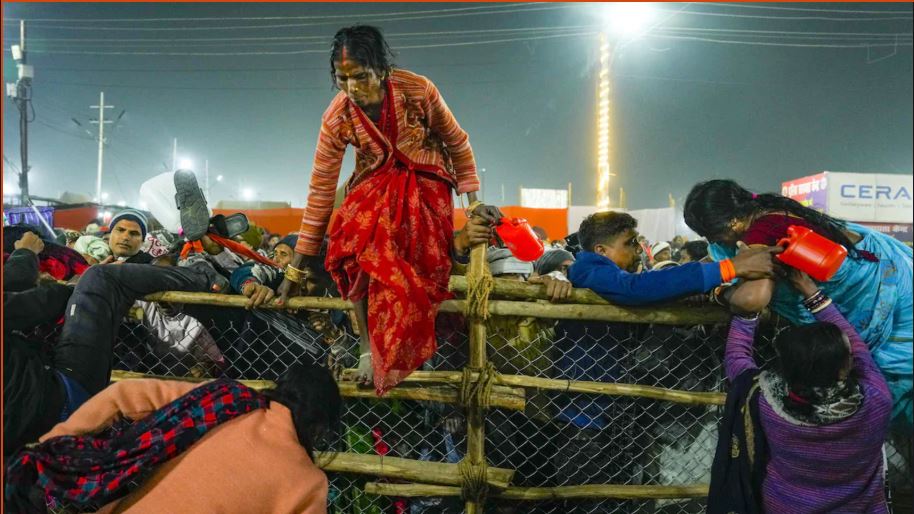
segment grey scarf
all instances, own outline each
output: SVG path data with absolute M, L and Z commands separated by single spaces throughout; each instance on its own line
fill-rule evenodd
M 863 400 L 863 395 L 857 382 L 839 381 L 833 386 L 822 388 L 812 388 L 812 393 L 801 399 L 810 405 L 811 409 L 810 413 L 799 412 L 785 403 L 787 397 L 791 394 L 786 383 L 780 375 L 771 371 L 766 371 L 760 374 L 759 382 L 760 387 L 766 399 L 772 407 L 781 417 L 794 424 L 804 426 L 815 426 L 831 424 L 844 420 L 857 412 Z

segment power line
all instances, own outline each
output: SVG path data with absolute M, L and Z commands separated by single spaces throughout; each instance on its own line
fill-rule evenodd
M 659 35 L 651 36 L 663 39 L 684 40 L 697 41 L 713 43 L 732 44 L 755 46 L 789 47 L 808 48 L 858 48 L 862 49 L 869 48 L 892 47 L 903 46 L 912 46 L 912 42 L 898 42 L 890 44 L 884 44 L 880 43 L 876 44 L 867 43 L 849 44 L 819 44 L 774 42 L 744 41 L 692 36 Z
M 327 64 L 320 66 L 282 67 L 244 68 L 233 67 L 229 68 L 139 68 L 62 68 L 54 67 L 42 68 L 42 72 L 106 72 L 129 73 L 155 73 L 166 72 L 207 73 L 211 72 L 222 73 L 262 72 L 275 71 L 283 72 L 318 71 L 329 72 Z M 445 63 L 414 63 L 411 67 L 434 68 L 474 67 L 504 65 L 504 62 Z
M 857 18 L 851 17 L 833 17 L 811 16 L 781 16 L 749 15 L 729 13 L 725 13 L 701 11 L 684 11 L 680 14 L 688 15 L 752 19 L 759 19 L 789 21 L 823 21 L 846 22 L 892 21 L 909 21 L 914 20 L 914 16 L 898 17 Z M 660 12 L 676 12 L 661 9 Z
M 104 55 L 113 56 L 117 55 L 140 56 L 185 56 L 208 57 L 282 55 L 326 54 L 327 49 L 276 51 L 224 52 L 169 52 L 147 51 L 86 51 L 29 49 L 34 53 L 69 55 Z M 596 32 L 576 32 L 550 35 L 508 38 L 477 41 L 455 42 L 435 44 L 403 45 L 395 46 L 395 50 L 434 48 L 467 46 L 541 40 L 570 37 L 588 36 L 596 34 Z
M 904 36 L 911 37 L 913 33 L 891 33 L 859 32 L 835 32 L 813 31 L 792 31 L 770 30 L 740 29 L 710 28 L 688 27 L 665 27 L 660 30 L 674 30 L 704 32 L 715 32 L 741 34 L 775 34 L 787 36 L 801 35 L 832 36 L 891 37 Z
M 716 37 L 725 36 L 753 39 L 776 39 L 788 42 L 799 40 L 812 40 L 841 42 L 846 41 L 854 41 L 860 43 L 882 43 L 910 41 L 912 34 L 854 34 L 802 32 L 776 31 L 745 31 L 737 29 L 700 29 L 671 27 L 656 31 L 660 33 L 679 35 L 699 35 Z
M 869 10 L 851 10 L 829 9 L 801 8 L 764 5 L 738 4 L 728 3 L 715 3 L 714 6 L 731 7 L 737 8 L 787 11 L 808 12 L 831 13 L 858 14 L 886 14 L 890 15 L 897 14 L 911 14 L 911 11 L 891 11 Z
M 241 46 L 261 49 L 275 47 L 298 47 L 319 46 L 326 51 L 330 45 L 330 39 L 320 41 L 274 41 L 253 43 L 240 41 L 210 42 L 192 43 L 188 44 L 171 40 L 160 40 L 156 43 L 121 43 L 116 46 L 124 50 L 137 50 L 164 48 L 224 48 Z M 430 33 L 423 35 L 393 37 L 389 39 L 396 48 L 398 42 L 402 43 L 411 39 L 436 40 L 443 40 L 474 37 L 486 35 L 523 35 L 527 36 L 557 34 L 567 33 L 584 29 L 597 30 L 596 26 L 579 26 L 559 29 L 538 29 L 478 31 L 457 31 L 438 34 Z M 87 43 L 84 47 L 74 42 L 68 43 L 39 43 L 31 45 L 30 50 L 40 53 L 49 53 L 59 49 L 76 49 L 84 51 L 104 51 L 112 46 L 95 43 Z
M 163 40 L 159 38 L 127 38 L 95 39 L 73 38 L 31 38 L 30 41 L 45 42 L 65 42 L 69 43 L 90 42 L 144 42 L 169 45 L 199 42 L 232 42 L 241 41 L 245 42 L 266 41 L 299 41 L 319 39 L 323 42 L 330 39 L 324 36 L 282 36 L 278 37 L 209 38 L 187 38 Z M 573 25 L 569 26 L 534 27 L 503 29 L 491 29 L 448 31 L 423 32 L 388 34 L 386 38 L 429 36 L 455 36 L 504 33 L 566 31 L 591 29 L 595 30 L 599 29 L 599 25 Z M 911 36 L 911 33 L 873 32 L 845 32 L 801 31 L 780 31 L 745 29 L 732 29 L 689 27 L 665 27 L 660 30 L 671 30 L 744 33 L 765 33 L 791 35 L 815 35 L 888 37 L 903 36 Z
M 151 85 L 133 84 L 91 83 L 59 81 L 43 81 L 42 84 L 69 86 L 103 88 L 141 89 L 164 90 L 189 90 L 212 91 L 303 91 L 332 90 L 329 84 L 322 86 L 290 86 L 286 87 L 280 86 L 248 86 L 226 87 L 198 86 Z
M 95 141 L 95 139 L 84 135 L 74 133 L 63 128 L 49 123 L 40 118 L 36 118 L 34 121 L 40 125 L 44 126 L 57 132 L 79 139 L 91 141 Z
M 198 38 L 170 38 L 166 40 L 159 38 L 30 38 L 30 42 L 65 43 L 134 43 L 150 43 L 163 44 L 177 43 L 181 44 L 203 42 L 242 42 L 246 43 L 260 41 L 305 41 L 316 40 L 321 43 L 330 42 L 332 37 L 325 35 L 317 36 L 280 36 L 246 37 Z M 451 36 L 508 33 L 592 29 L 598 29 L 599 25 L 569 25 L 567 26 L 550 26 L 492 29 L 471 29 L 451 31 L 412 32 L 384 34 L 386 39 L 428 36 Z M 7 41 L 14 41 L 18 39 L 8 37 Z
M 353 18 L 352 14 L 344 15 L 320 15 L 298 16 L 274 16 L 252 17 L 185 17 L 155 18 L 105 18 L 83 19 L 61 18 L 41 18 L 25 19 L 28 23 L 37 22 L 63 22 L 84 23 L 107 22 L 151 22 L 174 21 L 243 21 L 297 19 L 303 20 L 320 19 L 334 19 Z M 385 13 L 368 13 L 357 15 L 364 17 L 438 13 L 483 10 L 536 5 L 538 2 L 528 2 L 490 6 L 492 5 L 419 11 L 405 11 Z M 19 18 L 4 19 L 4 23 L 19 23 Z
M 38 29 L 51 29 L 75 31 L 121 31 L 144 32 L 181 31 L 251 30 L 304 27 L 339 24 L 338 20 L 322 22 L 284 24 L 198 27 L 101 27 L 95 26 L 83 27 L 35 24 L 33 28 Z M 518 13 L 578 8 L 573 5 L 554 5 L 550 6 L 533 7 L 522 9 L 505 9 L 481 12 L 458 13 L 435 15 L 403 16 L 397 16 L 367 20 L 373 22 L 383 22 L 428 19 L 437 19 L 471 16 Z M 365 17 L 350 16 L 346 18 L 359 20 Z

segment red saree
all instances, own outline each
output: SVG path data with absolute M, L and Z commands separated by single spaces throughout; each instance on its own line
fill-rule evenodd
M 368 332 L 370 337 L 375 390 L 379 396 L 395 386 L 434 354 L 437 348 L 435 336 L 435 319 L 439 303 L 450 297 L 448 283 L 451 266 L 450 247 L 453 236 L 453 203 L 449 175 L 443 170 L 417 165 L 390 143 L 398 139 L 392 87 L 389 82 L 378 130 L 369 130 L 370 135 L 386 150 L 384 165 L 357 178 L 350 188 L 328 231 L 330 239 L 325 266 L 335 281 L 343 298 L 355 301 L 368 297 Z M 359 117 L 366 118 L 362 110 L 353 106 Z M 365 126 L 374 129 L 374 125 L 364 118 Z

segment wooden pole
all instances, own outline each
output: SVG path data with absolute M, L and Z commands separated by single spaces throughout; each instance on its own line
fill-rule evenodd
M 152 302 L 160 302 L 213 305 L 218 306 L 242 308 L 246 307 L 248 299 L 244 296 L 223 294 L 168 291 L 169 292 L 154 293 L 146 296 L 144 300 Z M 316 309 L 327 310 L 331 309 L 342 310 L 352 310 L 352 303 L 338 298 L 316 297 L 307 297 L 303 296 L 289 299 L 287 305 L 279 306 L 272 302 L 263 305 L 258 308 L 275 310 L 288 309 L 296 310 L 301 309 Z
M 669 306 L 655 309 L 640 307 L 628 307 L 612 305 L 586 305 L 548 304 L 499 300 L 488 300 L 488 313 L 497 316 L 509 316 L 532 317 L 548 319 L 568 319 L 572 320 L 662 324 L 669 325 L 694 325 L 723 323 L 729 320 L 729 314 L 721 309 L 700 309 L 684 306 Z M 465 304 L 464 300 L 450 300 L 442 304 L 438 311 L 445 312 L 464 312 Z
M 568 303 L 550 304 L 501 300 L 489 300 L 489 312 L 494 315 L 506 315 L 544 318 L 682 325 L 713 324 L 729 321 L 729 313 L 721 307 L 709 305 L 695 306 L 676 304 L 648 307 L 630 307 L 611 304 L 588 289 L 575 289 Z M 148 301 L 210 305 L 243 308 L 247 305 L 247 298 L 237 295 L 169 291 L 147 295 L 144 299 Z M 352 303 L 338 298 L 312 297 L 294 297 L 284 307 L 270 303 L 259 307 L 265 309 L 289 309 L 352 310 Z M 545 286 L 529 284 L 495 278 L 493 294 L 510 298 L 546 300 Z M 450 300 L 443 303 L 439 310 L 443 312 L 464 312 L 467 303 L 461 300 Z M 452 276 L 451 289 L 457 292 L 466 292 L 466 277 Z
M 393 457 L 345 452 L 319 452 L 316 456 L 316 464 L 325 471 L 332 472 L 361 474 L 402 480 L 419 481 L 430 484 L 457 486 L 458 494 L 461 480 L 457 464 L 413 460 Z M 502 489 L 507 488 L 515 473 L 513 470 L 500 468 L 489 468 L 488 481 L 490 486 Z
M 459 390 L 453 386 L 446 386 L 434 387 L 401 385 L 387 392 L 381 399 L 397 400 L 429 401 L 455 405 L 460 404 L 460 397 Z M 494 386 L 490 398 L 492 406 L 519 411 L 523 411 L 525 407 L 525 394 L 523 389 L 500 386 Z M 201 383 L 212 379 L 207 378 L 159 376 L 120 370 L 112 370 L 111 382 L 123 380 L 144 378 L 148 379 L 173 380 L 186 382 Z M 360 388 L 355 382 L 344 381 L 338 383 L 341 396 L 348 398 L 358 398 L 379 399 L 372 388 Z M 267 380 L 238 380 L 243 384 L 256 390 L 269 389 L 275 387 L 275 382 Z
M 479 405 L 475 403 L 474 408 L 468 408 L 466 413 L 467 427 L 467 453 L 465 457 L 473 467 L 486 465 L 485 450 L 485 439 L 484 414 Z M 485 320 L 478 316 L 470 316 L 469 321 L 469 357 L 468 367 L 480 372 L 486 365 L 486 329 Z M 481 244 L 471 248 L 468 274 L 478 277 L 482 277 L 487 266 L 486 251 L 486 244 Z M 484 509 L 484 502 L 478 502 L 468 499 L 465 505 L 466 514 L 482 514 Z
M 575 393 L 582 393 L 645 398 L 689 405 L 724 405 L 726 397 L 725 393 L 683 391 L 643 385 L 586 381 L 564 380 L 522 375 L 507 375 L 497 374 L 494 382 L 499 385 Z M 449 383 L 456 384 L 462 382 L 462 373 L 458 371 L 415 371 L 403 381 L 409 383 Z M 478 377 L 478 373 L 473 373 L 473 381 Z
M 510 487 L 492 495 L 498 498 L 523 501 L 608 498 L 615 499 L 682 499 L 708 497 L 708 484 L 701 484 L 676 486 L 591 484 L 587 485 L 550 487 Z M 370 482 L 365 484 L 365 492 L 370 494 L 401 497 L 458 496 L 462 493 L 459 487 L 413 483 L 409 484 L 398 484 Z

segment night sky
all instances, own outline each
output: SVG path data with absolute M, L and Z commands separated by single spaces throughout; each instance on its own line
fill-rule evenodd
M 119 123 L 107 128 L 104 188 L 110 202 L 137 203 L 140 182 L 171 167 L 173 138 L 178 138 L 179 156 L 191 159 L 199 170 L 208 159 L 211 178 L 221 173 L 226 180 L 212 186 L 211 201 L 238 198 L 242 187 L 256 191 L 257 198 L 304 204 L 320 117 L 333 95 L 328 64 L 329 42 L 337 28 L 363 21 L 382 27 L 397 53 L 396 64 L 432 79 L 470 137 L 485 184 L 484 199 L 495 204 L 518 204 L 518 187 L 563 188 L 572 181 L 575 205 L 595 204 L 597 33 L 605 28 L 601 4 L 344 4 L 102 4 L 4 3 L 4 82 L 16 81 L 9 43 L 18 41 L 18 18 L 29 22 L 27 46 L 35 72 L 32 104 L 36 118 L 30 125 L 31 194 L 56 198 L 65 191 L 94 194 L 97 157 L 92 111 L 101 90 Z M 912 173 L 912 4 L 659 4 L 647 35 L 619 41 L 612 72 L 611 154 L 613 205 L 624 186 L 630 208 L 665 207 L 670 192 L 681 201 L 695 181 L 728 176 L 755 190 L 779 190 L 781 181 L 822 171 Z M 3 100 L 3 157 L 19 166 L 18 113 L 10 99 Z M 12 167 L 4 161 L 4 190 L 17 183 Z M 352 168 L 351 150 L 342 172 L 346 177 Z

